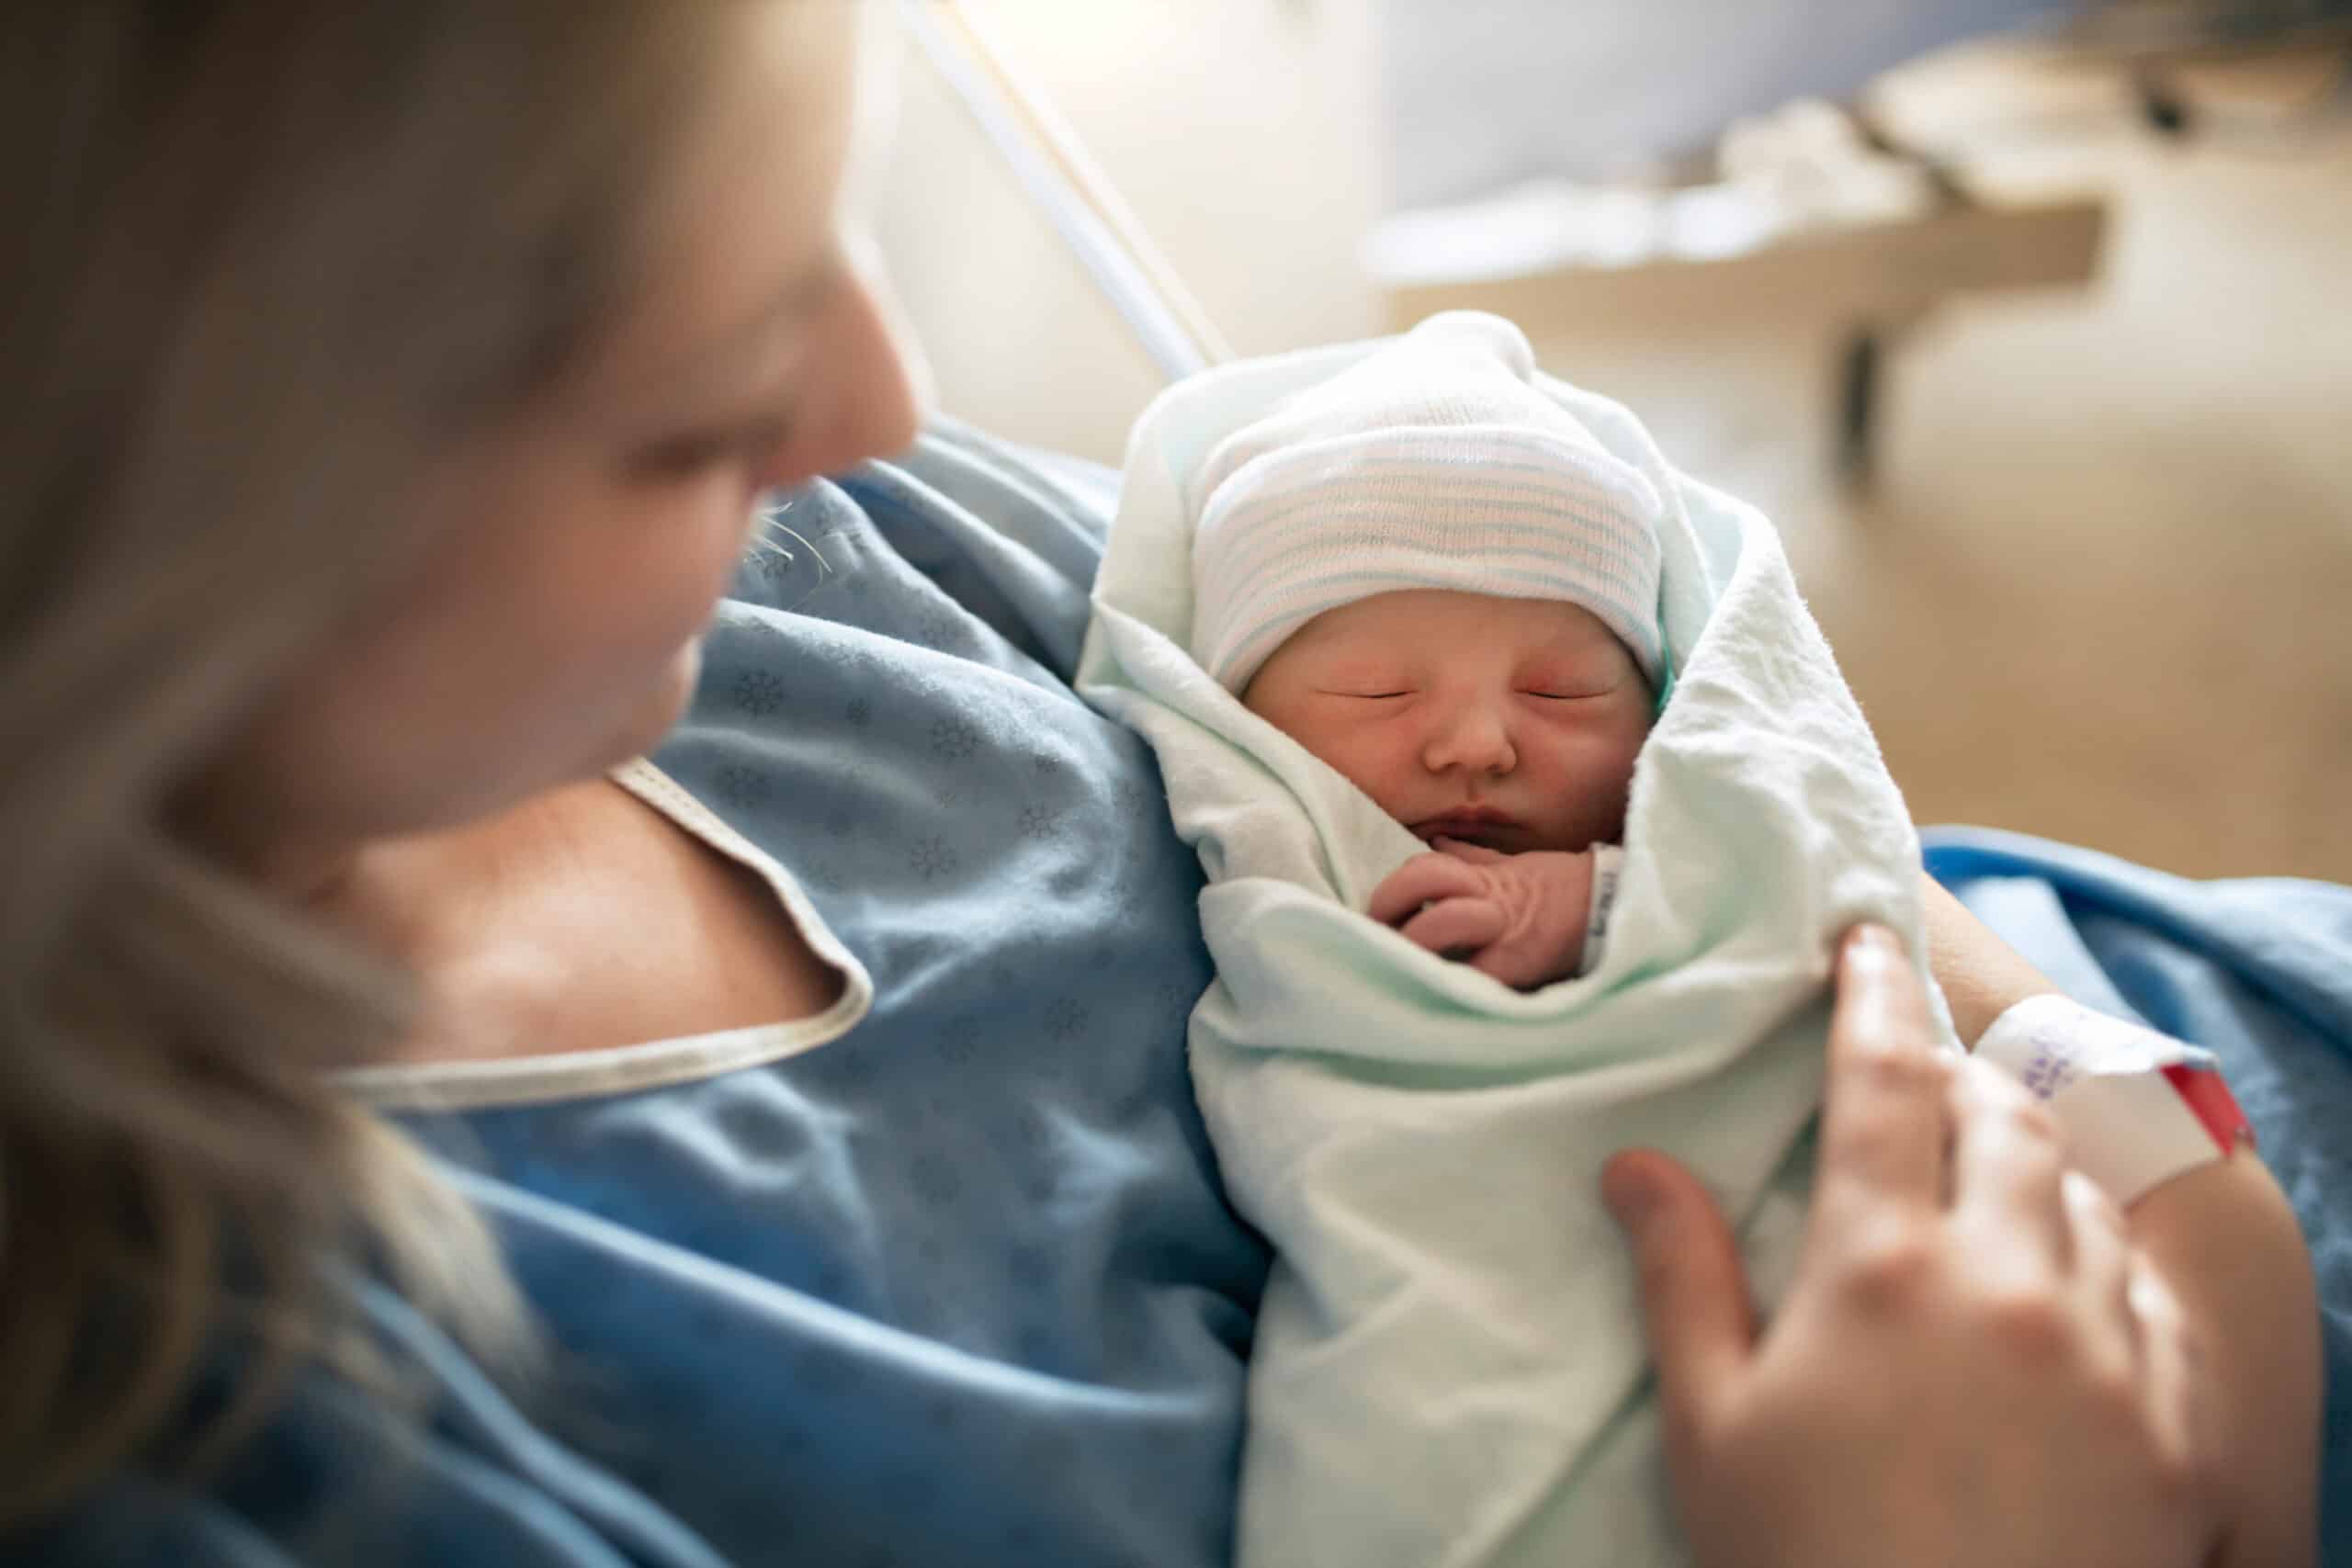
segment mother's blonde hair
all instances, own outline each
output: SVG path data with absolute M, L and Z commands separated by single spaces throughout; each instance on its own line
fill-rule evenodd
M 465 1331 L 514 1344 L 520 1316 L 485 1230 L 395 1132 L 322 1090 L 322 1072 L 398 1036 L 409 1005 L 404 984 L 227 872 L 179 828 L 187 795 L 275 685 L 428 541 L 412 489 L 435 455 L 538 393 L 618 310 L 643 260 L 651 192 L 729 7 L 628 0 L 60 0 L 6 6 L 0 21 L 0 204 L 16 232 L 0 252 L 0 1532 L 68 1499 L 126 1458 L 186 1459 L 175 1414 L 191 1376 L 226 1344 L 281 1372 L 316 1356 L 365 1365 L 336 1273 L 377 1267 Z M 252 1419 L 268 1378 L 246 1380 L 250 1398 L 207 1441 Z

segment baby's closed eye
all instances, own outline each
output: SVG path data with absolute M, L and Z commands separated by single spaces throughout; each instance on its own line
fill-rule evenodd
M 1607 695 L 1620 689 L 1627 676 L 1629 660 L 1608 657 L 1599 650 L 1579 649 L 1572 652 L 1552 649 L 1518 666 L 1514 683 L 1521 695 L 1556 701 L 1570 701 Z
M 1623 677 L 1615 672 L 1596 671 L 1579 676 L 1550 678 L 1526 682 L 1521 688 L 1521 694 L 1544 701 L 1558 702 L 1580 701 L 1608 695 L 1618 690 Z
M 1412 671 L 1395 663 L 1381 664 L 1366 660 L 1337 660 L 1317 672 L 1311 687 L 1317 694 L 1338 698 L 1385 701 L 1409 696 L 1419 689 L 1420 680 Z

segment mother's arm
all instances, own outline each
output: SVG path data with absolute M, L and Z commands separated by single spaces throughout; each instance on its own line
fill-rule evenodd
M 2286 1196 L 2251 1147 L 2241 1146 L 2229 1157 L 2189 1171 L 2143 1194 L 2128 1211 L 2129 1236 L 2172 1285 L 2204 1346 L 2220 1402 L 2216 1409 L 2233 1533 L 2223 1562 L 2293 1565 L 2312 1561 L 2314 1546 L 2322 1388 L 2320 1325 L 2312 1271 L 2297 1221 Z M 2021 999 L 2059 989 L 1930 878 L 1926 890 L 1926 932 L 1931 967 L 1946 994 L 1960 1037 L 1972 1047 L 2000 1013 Z
M 2032 996 L 2059 993 L 2060 988 L 1990 930 L 1934 879 L 1923 873 L 1924 932 L 1930 969 L 1947 998 L 1961 1042 L 1972 1050 L 1992 1023 L 2011 1006 Z

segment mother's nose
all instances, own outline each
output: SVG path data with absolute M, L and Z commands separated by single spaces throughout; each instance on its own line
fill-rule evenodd
M 1506 773 L 1516 766 L 1517 757 L 1508 717 L 1490 704 L 1476 703 L 1454 706 L 1434 719 L 1423 739 L 1423 764 L 1433 772 L 1461 771 L 1482 773 Z

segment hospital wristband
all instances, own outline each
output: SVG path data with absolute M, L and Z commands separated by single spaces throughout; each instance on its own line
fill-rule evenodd
M 2127 1206 L 2161 1183 L 2199 1166 L 2226 1157 L 2241 1139 L 2251 1142 L 2251 1127 L 2225 1085 L 2212 1054 L 2055 995 L 2041 995 L 2018 1003 L 1998 1017 L 1978 1043 L 1974 1055 L 2009 1073 L 2049 1109 L 2065 1131 L 2071 1162 L 2097 1181 L 2120 1206 Z
M 1619 887 L 1625 853 L 1623 847 L 1598 842 L 1589 848 L 1593 860 L 1590 910 L 1577 974 L 1579 977 L 1591 973 L 1600 966 Z

